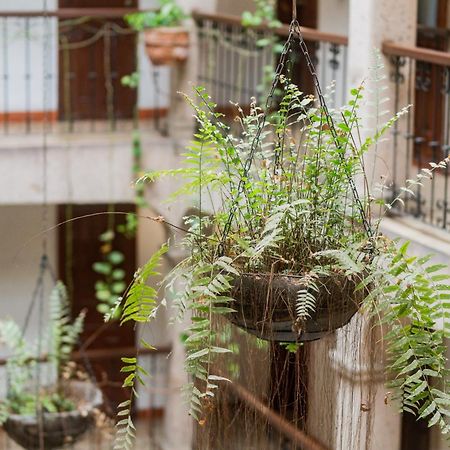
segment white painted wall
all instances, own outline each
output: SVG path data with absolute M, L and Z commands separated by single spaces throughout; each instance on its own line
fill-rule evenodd
M 46 228 L 43 221 L 43 208 L 36 206 L 0 206 L 0 320 L 11 319 L 17 322 L 20 327 L 24 326 L 26 315 L 32 302 L 32 295 L 37 281 L 42 252 L 42 236 L 37 235 Z M 39 296 L 34 303 L 34 307 L 25 336 L 28 341 L 34 343 L 38 341 L 39 331 L 39 315 L 41 301 Z M 55 233 L 48 233 L 47 253 L 53 269 L 57 264 L 57 242 Z M 43 327 L 47 323 L 48 311 L 48 304 L 47 299 L 52 287 L 51 277 L 47 274 L 45 280 L 45 286 L 42 307 L 42 313 Z M 6 394 L 6 379 L 4 369 L 0 367 L 0 398 Z M 56 211 L 54 207 L 48 207 L 48 224 L 53 225 L 56 219 Z M 8 350 L 0 343 L 0 357 L 8 356 Z M 42 371 L 43 378 L 51 376 L 43 366 Z
M 349 0 L 318 0 L 318 29 L 324 32 L 348 35 L 349 19 Z

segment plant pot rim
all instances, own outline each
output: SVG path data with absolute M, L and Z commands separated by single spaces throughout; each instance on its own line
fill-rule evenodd
M 142 30 L 145 32 L 157 31 L 172 32 L 182 32 L 189 33 L 189 29 L 187 27 L 181 26 L 162 26 L 160 27 L 147 27 Z

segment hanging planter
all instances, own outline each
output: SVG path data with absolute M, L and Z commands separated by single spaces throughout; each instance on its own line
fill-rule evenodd
M 189 32 L 181 27 L 160 27 L 162 28 L 148 29 L 144 31 L 146 53 L 153 65 L 157 66 L 164 65 L 168 65 L 185 62 L 187 60 L 189 51 Z
M 102 405 L 102 395 L 100 390 L 91 382 L 72 379 L 75 365 L 69 359 L 83 329 L 85 312 L 81 312 L 73 321 L 70 316 L 70 307 L 65 286 L 59 281 L 50 295 L 48 330 L 44 330 L 39 337 L 39 344 L 26 342 L 24 335 L 26 330 L 22 330 L 13 320 L 0 320 L 0 342 L 6 344 L 11 354 L 8 358 L 6 366 L 7 392 L 6 398 L 0 402 L 0 424 L 11 438 L 25 449 L 43 449 L 47 450 L 59 448 L 67 444 L 72 444 L 86 432 L 93 423 L 94 411 Z M 56 374 L 56 382 L 50 387 L 45 387 L 49 380 L 44 380 L 40 366 L 44 353 L 34 353 L 36 347 L 45 353 L 47 367 L 46 374 L 52 373 Z M 36 292 L 43 292 L 42 287 L 44 272 L 49 270 L 47 258 L 43 256 Z
M 42 443 L 45 450 L 57 449 L 69 444 L 73 444 L 88 431 L 94 422 L 93 414 L 102 404 L 102 395 L 100 390 L 90 382 L 72 381 L 65 387 L 64 397 L 76 406 L 74 410 L 62 412 L 45 412 L 41 415 L 31 414 L 26 415 L 18 414 L 10 414 L 3 426 L 9 437 L 25 449 L 40 449 Z
M 232 306 L 236 311 L 227 316 L 232 323 L 261 339 L 282 342 L 304 342 L 316 340 L 347 324 L 358 310 L 364 297 L 363 291 L 355 292 L 356 285 L 355 281 L 342 275 L 322 277 L 316 284 L 321 286 L 315 296 L 316 308 L 306 320 L 298 320 L 297 310 L 299 295 L 309 288 L 304 281 L 303 277 L 277 274 L 272 275 L 271 274 L 243 274 L 235 280 L 231 295 L 234 300 Z
M 157 66 L 164 65 L 170 65 L 184 62 L 187 60 L 189 51 L 189 31 L 182 27 L 183 20 L 187 18 L 182 9 L 176 4 L 174 0 L 160 0 L 160 9 L 156 11 L 134 13 L 126 16 L 127 21 L 131 27 L 138 31 L 143 31 L 144 35 L 146 53 L 153 65 Z
M 152 219 L 186 233 L 181 243 L 188 256 L 169 272 L 163 283 L 178 310 L 177 318 L 186 320 L 189 324 L 183 337 L 186 349 L 185 369 L 192 381 L 187 388 L 191 398 L 190 414 L 203 422 L 204 406 L 209 409 L 221 382 L 230 382 L 215 365 L 219 357 L 237 350 L 230 329 L 218 329 L 226 320 L 258 338 L 279 342 L 301 343 L 318 339 L 347 325 L 357 311 L 361 310 L 389 331 L 385 336 L 393 398 L 400 401 L 404 409 L 428 420 L 430 426 L 438 424 L 444 433 L 450 431 L 447 418 L 450 405 L 448 394 L 435 387 L 441 385 L 446 373 L 445 338 L 450 337 L 448 328 L 436 325 L 450 317 L 450 287 L 442 265 L 430 263 L 430 258 L 410 256 L 407 244 L 391 240 L 380 233 L 381 219 L 397 203 L 441 169 L 447 169 L 449 157 L 424 169 L 413 179 L 409 179 L 392 201 L 376 200 L 365 165 L 366 153 L 376 146 L 386 133 L 407 110 L 402 110 L 384 124 L 379 123 L 372 136 L 362 140 L 360 110 L 363 88 L 352 89 L 350 102 L 335 112 L 329 110 L 295 15 L 266 99 L 261 108 L 254 99 L 249 114 L 239 111 L 240 134 L 234 137 L 204 88 L 195 88 L 195 98 L 186 97 L 194 109 L 198 125 L 193 143 L 185 153 L 185 166 L 149 174 L 145 178 L 152 182 L 160 177 L 169 176 L 187 181 L 173 196 L 187 196 L 201 212 L 185 218 L 184 226 L 173 225 L 160 216 Z M 161 258 L 169 249 L 165 243 L 137 273 L 122 303 L 121 321 L 148 322 L 154 318 L 159 307 L 157 291 L 148 286 Z M 291 59 L 296 52 L 306 59 L 318 98 L 303 94 L 290 80 Z M 123 372 L 132 374 L 124 382 L 131 389 L 141 371 L 135 359 L 127 358 Z M 120 417 L 131 414 L 132 388 L 130 400 L 119 413 Z M 127 424 L 118 430 L 118 442 L 125 442 Z

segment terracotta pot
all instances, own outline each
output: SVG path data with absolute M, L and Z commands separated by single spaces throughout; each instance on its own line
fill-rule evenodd
M 158 28 L 155 28 L 144 30 L 146 52 L 152 63 L 157 66 L 162 65 L 168 65 L 183 62 L 187 60 L 189 49 L 189 33 L 186 29 L 179 27 L 162 27 Z
M 337 329 L 347 324 L 357 311 L 366 294 L 365 290 L 354 292 L 357 282 L 350 280 L 344 276 L 322 277 L 318 279 L 319 292 L 315 293 L 316 301 L 316 309 L 306 321 L 298 322 L 296 315 L 296 303 L 299 291 L 304 288 L 299 277 L 274 274 L 272 281 L 269 274 L 243 274 L 240 278 L 236 278 L 231 296 L 236 300 L 232 306 L 237 312 L 228 315 L 229 320 L 234 324 L 264 340 L 283 342 L 304 342 L 316 340 Z
M 102 395 L 99 389 L 89 382 L 85 382 L 71 381 L 66 387 L 66 396 L 77 404 L 78 409 L 70 412 L 52 413 L 44 413 L 41 418 L 41 424 L 36 415 L 22 415 L 14 414 L 10 415 L 3 427 L 11 439 L 21 446 L 26 449 L 40 449 L 41 426 L 43 431 L 42 435 L 45 450 L 48 450 L 60 448 L 67 444 L 74 443 L 89 429 L 93 422 L 93 410 L 101 406 L 102 402 Z

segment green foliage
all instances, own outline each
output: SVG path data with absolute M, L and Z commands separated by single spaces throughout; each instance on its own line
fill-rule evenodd
M 49 358 L 55 365 L 57 374 L 61 374 L 62 369 L 70 360 L 74 348 L 78 343 L 79 337 L 83 330 L 85 315 L 84 311 L 79 314 L 72 322 L 71 317 L 71 311 L 70 304 L 68 300 L 66 288 L 62 282 L 57 283 L 50 296 L 50 323 Z
M 114 307 L 108 318 L 110 320 L 121 307 L 120 318 L 121 325 L 130 321 L 138 323 L 146 323 L 155 318 L 159 306 L 157 302 L 157 290 L 153 287 L 146 284 L 150 278 L 159 275 L 157 268 L 160 264 L 163 256 L 168 250 L 168 245 L 164 243 L 158 251 L 154 253 L 146 264 L 136 272 L 133 281 L 128 289 L 124 299 L 119 301 Z M 118 421 L 116 425 L 116 436 L 114 444 L 114 450 L 121 449 L 129 450 L 133 448 L 133 443 L 135 436 L 135 428 L 131 416 L 132 405 L 134 400 L 138 395 L 136 388 L 136 382 L 142 385 L 145 385 L 144 377 L 149 375 L 142 366 L 138 364 L 137 357 L 125 357 L 121 359 L 124 364 L 121 370 L 126 376 L 123 383 L 123 387 L 130 389 L 130 398 L 126 401 L 120 404 L 118 408 Z M 153 349 L 153 347 L 144 340 L 139 343 L 146 348 Z
M 233 311 L 233 299 L 229 296 L 236 278 L 245 273 L 281 274 L 299 277 L 304 287 L 298 294 L 296 305 L 296 326 L 300 327 L 315 313 L 322 277 L 335 277 L 361 281 L 357 289 L 367 293 L 363 306 L 373 313 L 385 331 L 394 396 L 402 410 L 427 419 L 430 425 L 439 425 L 444 434 L 448 431 L 449 402 L 444 339 L 449 337 L 450 285 L 439 271 L 444 267 L 429 263 L 429 259 L 407 255 L 407 245 L 398 245 L 379 234 L 380 220 L 374 218 L 374 201 L 364 163 L 365 153 L 376 147 L 385 134 L 408 109 L 403 110 L 384 122 L 377 120 L 373 135 L 361 141 L 359 109 L 364 91 L 362 87 L 351 90 L 351 100 L 339 110 L 329 110 L 324 104 L 303 93 L 283 75 L 274 80 L 278 102 L 265 112 L 254 100 L 247 115 L 241 111 L 238 120 L 241 130 L 234 136 L 203 87 L 195 88 L 195 99 L 187 98 L 194 109 L 198 125 L 193 144 L 186 150 L 184 167 L 146 174 L 140 181 L 155 181 L 166 175 L 186 181 L 172 198 L 183 196 L 198 207 L 199 214 L 185 218 L 186 234 L 181 243 L 189 255 L 169 273 L 163 284 L 173 297 L 178 319 L 191 318 L 184 339 L 187 355 L 185 367 L 191 378 L 187 390 L 191 415 L 200 420 L 204 406 L 213 399 L 220 383 L 227 380 L 214 372 L 217 356 L 235 351 L 215 329 L 215 321 Z M 156 305 L 156 291 L 148 290 L 149 302 L 141 315 L 138 300 L 130 300 L 125 318 L 138 322 L 148 321 Z M 434 172 L 447 167 L 448 159 L 420 171 L 416 179 L 409 181 L 394 202 L 401 202 L 402 195 L 411 195 L 411 187 L 432 177 Z M 393 204 L 381 204 L 381 217 Z M 376 101 L 381 101 L 381 91 L 374 91 Z M 289 346 L 288 351 L 296 351 L 298 346 Z M 153 257 L 149 266 L 155 266 Z
M 92 269 L 102 277 L 95 283 L 96 297 L 98 301 L 97 310 L 103 314 L 108 314 L 121 298 L 121 296 L 127 287 L 125 283 L 125 272 L 122 267 L 124 260 L 124 255 L 120 251 L 114 250 L 113 245 L 115 237 L 115 231 L 110 229 L 100 235 L 99 239 L 101 243 L 101 248 L 102 260 L 94 263 Z M 116 311 L 116 319 L 119 315 L 119 311 Z
M 394 376 L 390 384 L 395 389 L 393 398 L 399 402 L 401 410 L 428 420 L 430 426 L 438 424 L 445 435 L 450 430 L 448 422 L 450 398 L 446 392 L 448 376 L 445 354 L 445 338 L 450 337 L 450 286 L 448 282 L 450 275 L 441 272 L 447 266 L 430 262 L 432 256 L 420 257 L 408 255 L 409 243 L 385 242 L 383 251 L 372 263 L 370 280 L 365 279 L 361 286 L 369 281 L 374 285 L 367 299 L 366 303 L 376 315 L 383 313 L 382 323 L 389 329 L 385 338 L 388 342 L 389 370 Z
M 319 288 L 316 282 L 317 276 L 313 271 L 302 276 L 301 283 L 305 286 L 300 290 L 298 291 L 298 295 L 296 305 L 296 312 L 297 320 L 300 324 L 310 318 L 311 318 L 311 314 L 315 312 L 316 308 L 316 295 L 319 291 Z
M 184 13 L 182 8 L 178 6 L 174 0 L 159 0 L 160 7 L 157 11 L 139 12 L 130 14 L 125 17 L 128 24 L 137 31 L 141 31 L 147 28 L 168 27 L 173 27 L 180 26 L 182 23 L 188 16 Z
M 81 312 L 73 321 L 70 316 L 70 305 L 68 301 L 66 287 L 59 281 L 52 291 L 50 297 L 50 314 L 47 334 L 48 338 L 47 352 L 49 361 L 56 374 L 57 381 L 55 390 L 43 390 L 38 397 L 32 388 L 38 358 L 44 356 L 38 352 L 40 346 L 35 343 L 31 344 L 26 341 L 20 328 L 13 320 L 6 320 L 0 321 L 0 341 L 8 347 L 11 353 L 8 357 L 6 368 L 8 383 L 8 391 L 6 400 L 0 402 L 0 425 L 6 421 L 11 413 L 20 414 L 35 414 L 38 402 L 45 412 L 54 412 L 73 411 L 76 406 L 72 401 L 64 396 L 61 384 L 62 372 L 65 366 L 69 362 L 73 350 L 83 329 L 85 313 Z
M 245 27 L 254 27 L 267 23 L 269 27 L 275 28 L 281 25 L 276 16 L 276 0 L 255 0 L 255 4 L 256 8 L 254 13 L 247 11 L 243 11 L 241 23 Z

